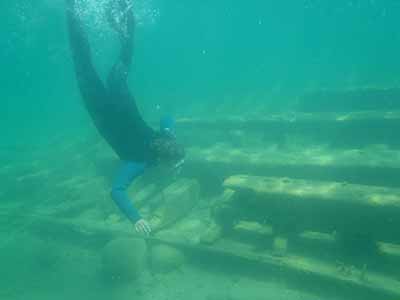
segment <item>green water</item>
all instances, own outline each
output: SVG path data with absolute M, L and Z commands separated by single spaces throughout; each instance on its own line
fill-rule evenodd
M 181 176 L 198 180 L 200 184 L 200 201 L 180 221 L 194 220 L 183 226 L 187 235 L 200 236 L 214 220 L 214 211 L 223 194 L 222 181 L 230 176 L 241 174 L 361 184 L 369 194 L 375 193 L 367 187 L 380 186 L 395 199 L 386 210 L 398 209 L 400 152 L 397 133 L 400 127 L 399 107 L 400 34 L 398 23 L 400 16 L 400 2 L 395 0 L 342 0 L 220 1 L 136 0 L 133 5 L 136 19 L 134 61 L 129 79 L 129 86 L 146 121 L 154 124 L 165 112 L 187 122 L 178 122 L 178 136 L 188 149 L 188 165 Z M 343 278 L 337 281 L 319 275 L 302 280 L 290 268 L 282 270 L 234 261 L 228 266 L 214 267 L 228 258 L 187 253 L 186 264 L 166 274 L 148 266 L 140 278 L 126 283 L 115 282 L 103 268 L 104 247 L 113 239 L 129 236 L 130 226 L 116 209 L 109 195 L 110 186 L 118 159 L 98 135 L 82 104 L 76 81 L 67 34 L 64 0 L 15 0 L 0 2 L 1 111 L 0 170 L 0 299 L 223 299 L 351 299 L 352 287 L 356 296 L 362 299 L 374 285 L 389 299 L 400 294 L 400 278 L 395 270 L 400 264 L 397 254 L 380 257 L 368 241 L 400 244 L 392 227 L 398 224 L 398 217 L 383 209 L 374 215 L 355 208 L 342 216 L 354 222 L 347 226 L 356 238 L 345 242 L 352 249 L 321 248 L 326 257 L 296 244 L 288 255 L 301 255 L 332 263 Z M 103 79 L 115 61 L 119 44 L 104 15 L 108 0 L 81 0 L 83 20 L 90 37 L 94 62 Z M 301 214 L 292 217 L 291 207 L 285 207 L 271 220 L 281 223 L 290 245 L 293 232 L 284 226 L 301 223 Z M 361 273 L 364 268 L 386 277 L 381 280 L 360 280 L 363 284 L 347 285 L 349 273 Z M 250 211 L 246 220 L 264 222 L 268 214 L 246 204 L 244 208 L 233 208 L 235 222 L 242 218 L 240 210 Z M 381 219 L 374 231 L 357 224 L 363 218 Z M 133 196 L 157 182 L 150 179 L 130 192 Z M 326 223 L 323 232 L 336 235 L 338 223 Z M 323 90 L 335 91 L 330 95 L 312 93 Z M 239 117 L 244 118 L 241 123 L 226 120 Z M 70 226 L 83 221 L 78 230 Z M 238 241 L 255 246 L 245 238 Z M 91 227 L 100 225 L 99 233 Z
M 213 3 L 206 1 L 188 4 L 175 1 L 152 0 L 148 1 L 137 1 L 141 22 L 137 29 L 135 63 L 131 81 L 140 106 L 152 116 L 157 103 L 166 109 L 172 109 L 178 113 L 195 114 L 194 108 L 206 108 L 211 111 L 225 102 L 239 104 L 246 101 L 276 106 L 297 96 L 305 89 L 333 87 L 374 86 L 392 86 L 397 84 L 399 41 L 397 26 L 399 4 L 395 1 L 289 1 L 272 2 L 268 1 L 254 1 L 250 4 Z M 6 108 L 1 111 L 1 122 L 8 128 L 16 130 L 21 138 L 32 136 L 27 128 L 37 128 L 42 131 L 43 126 L 56 123 L 51 134 L 72 126 L 71 118 L 81 121 L 83 113 L 79 101 L 70 60 L 62 1 L 15 1 L 2 4 L 1 48 L 2 68 L 2 101 L 6 101 Z M 101 14 L 102 1 L 87 1 L 88 22 L 92 24 L 98 67 L 104 73 L 113 62 L 112 50 L 117 46 L 108 42 L 111 34 Z M 13 140 L 13 130 L 6 130 L 7 140 Z

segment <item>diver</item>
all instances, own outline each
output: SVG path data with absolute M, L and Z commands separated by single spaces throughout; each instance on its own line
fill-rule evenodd
M 134 20 L 131 3 L 126 0 L 112 0 L 107 19 L 110 25 L 119 37 L 120 51 L 116 61 L 109 73 L 106 83 L 103 83 L 96 71 L 92 61 L 90 45 L 76 6 L 76 0 L 66 0 L 66 6 L 67 24 L 72 55 L 76 77 L 82 100 L 97 130 L 115 152 L 122 162 L 121 166 L 113 182 L 111 196 L 120 209 L 134 225 L 137 232 L 148 235 L 151 231 L 151 227 L 148 221 L 144 220 L 129 198 L 126 191 L 135 178 L 143 174 L 146 169 L 157 164 L 164 163 L 179 169 L 184 160 L 184 148 L 177 143 L 175 133 L 175 123 L 172 117 L 165 117 L 160 120 L 160 131 L 153 130 L 142 118 L 128 87 L 127 80 L 132 61 L 134 25 Z

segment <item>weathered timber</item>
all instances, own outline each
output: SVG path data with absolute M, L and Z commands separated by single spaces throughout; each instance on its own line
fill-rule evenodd
M 320 242 L 323 243 L 334 243 L 335 241 L 335 237 L 333 234 L 317 232 L 310 231 L 306 231 L 300 234 L 300 238 L 307 240 Z
M 400 179 L 398 175 L 400 167 L 400 151 L 378 146 L 363 149 L 333 149 L 322 147 L 298 147 L 283 149 L 278 147 L 250 148 L 233 147 L 222 143 L 207 147 L 191 147 L 187 149 L 187 164 L 183 171 L 188 176 L 198 178 L 204 185 L 217 190 L 225 178 L 232 175 L 245 173 L 249 174 L 269 176 L 285 176 L 289 175 L 294 178 L 315 179 L 330 181 L 343 181 L 368 185 L 377 185 L 395 187 L 400 187 Z
M 366 88 L 356 88 L 344 90 L 333 90 L 331 89 L 311 91 L 304 94 L 299 100 L 296 108 L 300 111 L 311 112 L 334 111 L 372 110 L 396 110 L 400 109 L 400 88 L 386 88 L 368 87 Z
M 246 265 L 257 266 L 257 271 L 262 270 L 263 277 L 272 277 L 278 273 L 282 274 L 294 284 L 303 285 L 307 282 L 312 286 L 318 281 L 319 286 L 334 287 L 336 296 L 350 291 L 353 299 L 362 299 L 366 295 L 372 295 L 381 299 L 394 300 L 400 297 L 400 282 L 384 275 L 366 270 L 350 268 L 348 272 L 342 272 L 341 268 L 336 265 L 305 257 L 288 255 L 278 256 L 266 251 L 254 251 L 253 247 L 247 244 L 224 239 L 211 246 L 207 246 L 196 244 L 188 244 L 178 240 L 168 240 L 152 236 L 146 237 L 136 235 L 132 229 L 124 224 L 105 225 L 101 223 L 70 219 L 58 219 L 46 216 L 32 215 L 23 217 L 24 221 L 31 220 L 29 228 L 32 232 L 36 231 L 42 237 L 49 234 L 60 239 L 69 238 L 64 234 L 60 235 L 60 232 L 69 233 L 80 237 L 81 242 L 88 238 L 109 240 L 120 237 L 140 237 L 146 239 L 149 243 L 164 244 L 172 246 L 182 250 L 191 257 L 207 257 L 210 261 L 214 258 L 221 263 L 220 257 L 225 258 L 221 260 L 228 263 L 233 262 Z M 44 228 L 49 229 L 44 232 Z M 195 259 L 191 262 L 199 261 Z
M 219 119 L 182 119 L 178 124 L 180 136 L 190 145 L 196 145 L 209 146 L 217 142 L 225 142 L 235 145 L 263 144 L 267 145 L 272 144 L 284 145 L 300 143 L 315 144 L 327 144 L 337 147 L 361 147 L 372 144 L 400 145 L 400 141 L 396 137 L 396 133 L 400 128 L 400 110 L 395 111 L 363 111 L 336 113 L 306 113 L 292 112 L 262 116 L 258 118 L 230 117 Z
M 257 222 L 245 221 L 240 221 L 233 227 L 234 233 L 249 235 L 256 235 L 263 239 L 274 236 L 274 231 L 272 226 L 265 224 L 261 224 Z M 296 238 L 320 243 L 327 244 L 335 243 L 336 239 L 334 234 L 318 232 L 314 231 L 305 231 L 300 233 Z M 383 243 L 382 246 L 382 252 L 386 252 L 390 253 L 390 249 L 394 249 L 395 245 L 391 246 Z M 398 251 L 400 257 L 400 248 Z M 398 252 L 393 251 L 394 254 Z
M 368 243 L 362 246 L 375 252 L 373 241 L 381 240 L 396 243 L 400 243 L 400 238 L 396 230 L 400 225 L 400 189 L 372 186 L 368 186 L 345 183 L 270 177 L 262 177 L 242 175 L 236 175 L 225 180 L 224 186 L 237 191 L 237 197 L 231 204 L 241 212 L 241 218 L 247 213 L 252 219 L 267 220 L 276 230 L 290 234 L 306 231 L 336 232 L 341 243 L 352 245 L 356 243 Z
M 337 124 L 356 121 L 365 121 L 392 120 L 400 122 L 400 110 L 377 111 L 371 110 L 364 110 L 360 111 L 336 112 L 315 113 L 293 112 L 277 114 L 273 114 L 254 119 L 238 116 L 232 116 L 221 119 L 187 118 L 182 118 L 177 120 L 177 125 L 181 130 L 190 129 L 221 129 L 225 130 L 234 129 L 246 129 L 255 130 L 263 128 L 266 129 L 274 123 L 281 125 L 285 122 L 290 123 L 323 123 L 327 124 L 332 122 Z
M 229 238 L 243 242 L 249 243 L 255 247 L 261 249 L 271 250 L 276 255 L 283 255 L 290 254 L 310 256 L 314 258 L 320 258 L 327 261 L 334 262 L 341 259 L 340 258 L 338 251 L 339 244 L 336 238 L 336 235 L 332 233 L 326 233 L 314 231 L 306 231 L 293 235 L 280 237 L 275 234 L 273 229 L 270 225 L 252 221 L 241 221 L 235 225 L 232 232 L 228 233 Z M 284 251 L 280 251 L 283 247 Z
M 273 229 L 271 226 L 265 225 L 255 222 L 243 221 L 241 221 L 235 225 L 234 228 L 235 231 L 242 232 L 248 234 L 255 234 L 263 236 L 269 236 L 273 235 Z
M 378 242 L 378 248 L 380 253 L 384 255 L 393 256 L 400 258 L 400 245 L 393 244 L 389 243 Z
M 238 175 L 227 178 L 223 184 L 227 188 L 238 190 L 248 190 L 267 196 L 273 196 L 277 195 L 289 197 L 296 201 L 317 199 L 321 201 L 352 202 L 356 204 L 376 207 L 383 206 L 389 206 L 395 208 L 400 209 L 400 189 L 360 185 L 346 183 L 334 182 L 315 181 L 285 178 L 248 176 L 246 175 Z
M 286 278 L 294 278 L 301 281 L 303 286 L 310 282 L 313 286 L 318 285 L 331 290 L 336 296 L 347 290 L 352 299 L 365 299 L 366 295 L 374 297 L 389 299 L 396 299 L 400 294 L 400 281 L 394 279 L 390 277 L 364 269 L 358 269 L 351 266 L 344 266 L 303 256 L 287 255 L 282 256 L 266 251 L 254 251 L 254 246 L 226 239 L 218 241 L 213 247 L 213 251 L 219 252 L 228 257 L 235 257 L 239 259 L 248 261 L 254 265 L 268 267 L 268 276 L 277 272 L 283 272 Z
M 363 149 L 332 149 L 320 146 L 314 146 L 304 147 L 300 146 L 286 149 L 283 150 L 275 147 L 257 148 L 251 148 L 233 147 L 227 144 L 218 143 L 211 147 L 207 148 L 197 147 L 191 147 L 187 149 L 189 159 L 197 161 L 221 163 L 231 163 L 235 164 L 261 166 L 265 168 L 276 166 L 293 166 L 297 167 L 306 166 L 315 166 L 329 168 L 361 168 L 365 167 L 374 168 L 391 168 L 400 169 L 400 151 L 391 149 L 384 146 L 373 146 Z

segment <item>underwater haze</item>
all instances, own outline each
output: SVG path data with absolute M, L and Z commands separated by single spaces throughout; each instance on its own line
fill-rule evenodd
M 184 115 L 195 115 L 205 110 L 214 111 L 224 103 L 229 107 L 243 103 L 261 103 L 275 108 L 299 95 L 306 89 L 339 87 L 343 88 L 363 86 L 392 86 L 398 83 L 397 72 L 400 64 L 397 56 L 400 47 L 397 23 L 400 11 L 400 4 L 395 0 L 347 1 L 287 1 L 215 2 L 205 1 L 186 3 L 180 1 L 138 0 L 136 14 L 139 21 L 136 31 L 134 65 L 130 79 L 131 87 L 141 108 L 147 112 L 150 119 L 156 112 L 156 106 Z M 65 23 L 64 4 L 61 0 L 35 2 L 19 0 L 2 4 L 1 74 L 3 107 L 0 117 L 5 133 L 1 142 L 38 139 L 85 124 L 72 68 Z M 113 51 L 117 44 L 113 45 L 109 41 L 111 34 L 103 15 L 103 1 L 83 1 L 86 8 L 85 21 L 90 24 L 91 38 L 97 43 L 93 47 L 98 68 L 104 72 L 113 64 Z
M 88 35 L 95 69 L 104 82 L 117 59 L 121 44 L 106 16 L 112 2 L 132 2 L 135 21 L 133 60 L 127 84 L 145 121 L 156 129 L 161 116 L 174 116 L 178 141 L 184 145 L 186 157 L 182 169 L 172 175 L 157 166 L 134 181 L 127 191 L 130 200 L 155 230 L 150 236 L 139 235 L 109 195 L 120 159 L 97 130 L 80 93 L 67 29 L 66 0 L 12 0 L 0 2 L 1 109 L 0 121 L 0 299 L 26 299 L 205 300 L 314 300 L 400 299 L 400 209 L 400 59 L 400 0 L 252 0 L 248 1 L 118 0 L 76 0 L 80 19 Z

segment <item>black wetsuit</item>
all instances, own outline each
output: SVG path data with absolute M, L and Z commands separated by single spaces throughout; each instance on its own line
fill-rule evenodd
M 120 14 L 126 14 L 126 32 L 119 32 L 121 47 L 120 53 L 116 62 L 109 73 L 107 84 L 102 83 L 92 63 L 90 47 L 88 39 L 75 8 L 75 0 L 66 0 L 67 8 L 67 20 L 70 42 L 79 89 L 85 105 L 96 127 L 100 133 L 117 154 L 123 163 L 116 176 L 113 184 L 111 194 L 114 201 L 124 214 L 134 223 L 142 218 L 129 197 L 126 191 L 133 180 L 142 174 L 147 166 L 154 163 L 155 158 L 150 148 L 150 144 L 159 134 L 147 125 L 141 117 L 134 100 L 128 89 L 127 80 L 132 60 L 133 42 L 133 17 L 131 9 L 127 8 L 126 0 L 115 0 L 121 9 Z
M 93 65 L 88 38 L 75 8 L 75 0 L 66 0 L 67 6 L 67 20 L 71 49 L 79 88 L 85 105 L 95 125 L 99 132 L 122 160 L 149 163 L 153 158 L 149 147 L 152 140 L 157 134 L 145 123 L 140 114 L 133 97 L 128 90 L 127 79 L 132 61 L 134 21 L 131 9 L 126 9 L 120 13 L 126 14 L 126 32 L 119 34 L 121 45 L 120 52 L 116 62 L 110 71 L 106 85 L 100 79 Z M 126 4 L 123 0 L 116 0 Z

